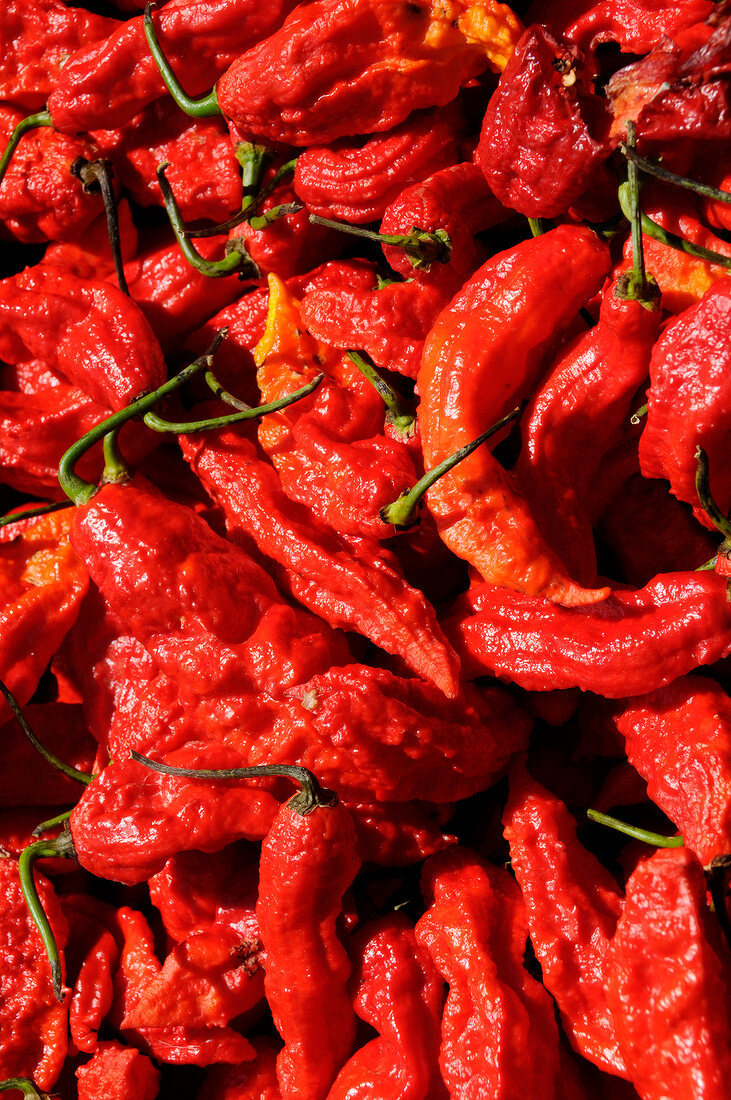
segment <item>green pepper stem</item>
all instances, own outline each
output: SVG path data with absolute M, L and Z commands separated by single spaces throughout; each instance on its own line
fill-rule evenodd
M 696 447 L 695 456 L 697 464 L 695 481 L 696 491 L 702 508 L 717 530 L 727 539 L 731 539 L 731 521 L 721 510 L 715 501 L 710 490 L 709 477 L 709 468 L 708 459 L 705 451 L 700 445 Z
M 51 841 L 39 841 L 28 846 L 21 853 L 18 866 L 20 883 L 29 913 L 41 936 L 50 963 L 54 994 L 59 1001 L 63 1001 L 62 980 L 62 966 L 54 934 L 39 897 L 34 876 L 34 864 L 41 858 L 76 858 L 70 832 L 67 828 L 60 836 Z
M 0 528 L 28 519 L 66 509 L 73 506 L 70 500 L 41 505 L 4 516 L 0 518 Z
M 545 234 L 547 230 L 543 219 L 537 218 L 530 218 L 529 216 L 528 221 L 529 227 L 533 238 L 541 236 Z
M 657 311 L 660 306 L 660 292 L 655 280 L 647 275 L 644 258 L 642 226 L 642 212 L 640 202 L 641 179 L 637 164 L 633 161 L 627 161 L 627 180 L 619 186 L 620 207 L 630 222 L 632 249 L 632 271 L 624 274 L 618 281 L 615 292 L 618 298 L 639 301 L 642 306 L 649 310 Z M 636 141 L 635 122 L 627 121 L 628 146 L 633 149 Z
M 204 374 L 204 381 L 214 394 L 222 401 L 241 411 L 247 411 L 253 407 L 244 402 L 232 394 L 223 387 L 211 370 L 206 370 Z
M 252 215 L 248 218 L 248 222 L 252 229 L 259 231 L 265 229 L 275 221 L 283 217 L 300 212 L 304 208 L 302 203 L 294 201 L 295 202 L 284 203 L 273 207 L 261 215 Z
M 381 509 L 380 516 L 384 522 L 399 528 L 405 528 L 413 524 L 415 511 L 424 494 L 436 481 L 509 423 L 517 418 L 521 411 L 520 407 L 516 407 L 474 440 L 464 446 L 429 471 L 410 489 L 401 494 L 395 501 Z
M 190 241 L 171 187 L 165 175 L 165 169 L 169 166 L 166 161 L 157 166 L 157 177 L 170 223 L 179 246 L 187 262 L 205 276 L 213 278 L 226 277 L 235 273 L 241 278 L 255 279 L 260 277 L 259 269 L 247 251 L 245 239 L 239 236 L 226 242 L 226 254 L 220 261 L 207 261 L 195 248 Z
M 432 263 L 444 264 L 449 261 L 452 247 L 451 240 L 447 232 L 441 228 L 432 233 L 413 225 L 410 234 L 384 234 L 346 223 L 310 214 L 308 219 L 313 223 L 384 244 L 402 248 L 413 266 L 419 270 L 428 271 Z
M 103 443 L 103 450 L 105 463 L 102 476 L 102 484 L 122 483 L 128 480 L 130 476 L 128 468 L 119 449 L 118 438 L 120 429 L 118 428 L 104 436 Z
M 648 404 L 646 403 L 636 409 L 634 413 L 630 417 L 630 423 L 635 426 L 639 425 L 643 417 L 647 415 L 648 411 Z
M 72 809 L 62 812 L 50 819 L 45 820 L 35 827 L 32 833 L 33 836 L 39 836 L 43 833 L 62 825 L 71 817 Z
M 177 106 L 185 113 L 196 118 L 202 118 L 220 116 L 222 112 L 218 103 L 215 86 L 206 96 L 194 100 L 186 93 L 172 69 L 159 44 L 152 19 L 151 11 L 154 5 L 151 1 L 146 7 L 144 14 L 144 32 L 151 53 L 154 59 L 164 83 Z
M 312 772 L 300 766 L 283 764 L 254 766 L 226 769 L 195 769 L 178 767 L 154 760 L 131 749 L 130 756 L 136 761 L 151 769 L 163 774 L 174 776 L 201 779 L 226 780 L 281 776 L 290 778 L 301 785 L 301 790 L 287 804 L 301 816 L 305 816 L 317 808 L 332 806 L 337 803 L 337 796 L 331 791 L 321 785 Z
M 641 228 L 643 234 L 667 246 L 692 256 L 731 269 L 731 258 L 715 251 L 693 243 L 666 229 L 655 222 L 643 211 L 641 215 Z M 626 218 L 631 219 L 631 213 L 627 197 L 627 184 L 622 184 L 619 188 L 619 201 Z
M 400 397 L 379 373 L 374 366 L 370 363 L 358 352 L 352 349 L 346 351 L 349 359 L 370 383 L 382 399 L 388 411 L 390 421 L 401 436 L 408 437 L 414 432 L 415 416 L 404 411 Z
M 0 678 L 0 692 L 4 697 L 22 731 L 31 744 L 49 765 L 69 778 L 86 785 L 92 781 L 93 776 L 64 762 L 42 744 L 38 739 L 25 718 L 14 695 Z
M 143 418 L 146 425 L 153 430 L 178 434 L 189 434 L 222 427 L 243 421 L 254 419 L 289 406 L 309 395 L 318 387 L 324 378 L 324 374 L 319 374 L 307 385 L 296 391 L 268 404 L 247 409 L 235 414 L 204 420 L 188 422 L 170 422 L 148 411 Z
M 297 158 L 295 157 L 280 166 L 274 175 L 255 195 L 249 196 L 245 193 L 241 211 L 225 222 L 215 226 L 202 229 L 192 230 L 186 228 L 185 232 L 187 237 L 197 239 L 219 235 L 232 229 L 252 217 L 260 207 L 263 202 L 276 188 L 284 176 L 293 173 L 295 169 Z
M 129 406 L 113 414 L 98 424 L 72 445 L 61 458 L 58 475 L 61 487 L 74 504 L 78 505 L 88 502 L 97 490 L 97 486 L 81 478 L 75 471 L 75 466 L 84 454 L 94 445 L 103 440 L 105 436 L 119 428 L 128 421 L 152 409 L 161 399 L 187 382 L 196 372 L 205 367 L 211 367 L 213 355 L 226 330 L 221 330 L 214 338 L 209 348 L 204 354 L 157 389 L 139 398 Z
M 108 236 L 110 243 L 117 282 L 121 291 L 129 296 L 129 290 L 124 271 L 116 198 L 111 184 L 110 167 L 106 161 L 100 160 L 91 162 L 80 156 L 71 164 L 71 173 L 81 180 L 84 193 L 100 192 L 104 203 Z
M 49 127 L 53 125 L 50 113 L 46 110 L 27 116 L 18 123 L 12 132 L 0 159 L 0 185 L 1 185 L 16 148 L 24 135 L 34 129 L 42 127 Z
M 44 1092 L 39 1091 L 32 1079 L 25 1077 L 13 1077 L 0 1082 L 0 1091 L 16 1090 L 21 1092 L 26 1096 L 30 1097 L 34 1100 L 49 1100 L 49 1094 Z
M 731 204 L 731 193 L 688 177 L 676 174 L 665 168 L 657 161 L 639 154 L 633 144 L 627 143 L 620 144 L 620 149 L 626 159 L 633 162 L 646 174 L 653 176 L 676 186 L 693 191 L 697 194 L 716 201 Z
M 604 825 L 633 838 L 654 846 L 671 848 L 684 846 L 683 836 L 668 837 L 631 825 L 616 818 L 592 809 L 587 809 L 587 815 L 592 821 Z

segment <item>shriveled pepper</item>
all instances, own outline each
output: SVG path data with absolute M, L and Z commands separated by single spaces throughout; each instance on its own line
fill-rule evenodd
M 543 982 L 558 1004 L 564 1028 L 576 1050 L 600 1068 L 612 1074 L 627 1075 L 604 992 L 603 968 L 607 949 L 622 910 L 623 900 L 617 883 L 599 861 L 581 845 L 576 836 L 576 824 L 565 805 L 531 777 L 522 763 L 516 763 L 510 771 L 510 795 L 504 814 L 505 836 L 509 843 L 511 865 L 523 894 L 532 944 L 542 968 Z
M 416 925 L 416 941 L 427 948 L 450 987 L 443 1013 L 439 1060 L 442 1075 L 451 1096 L 479 1095 L 515 1099 L 525 1095 L 558 1096 L 559 1041 L 552 1002 L 545 990 L 522 965 L 528 932 L 519 889 L 507 872 L 488 863 L 469 850 L 461 847 L 434 856 L 424 865 L 423 886 L 428 908 Z
M 421 395 L 420 418 L 425 464 L 430 469 L 476 438 L 529 392 L 539 379 L 549 350 L 582 304 L 597 289 L 607 269 L 607 250 L 588 230 L 563 226 L 490 259 L 472 278 L 439 317 L 426 342 L 417 384 Z M 568 605 L 598 602 L 608 595 L 607 588 L 583 589 L 569 578 L 559 560 L 541 538 L 525 501 L 514 491 L 512 479 L 483 446 L 442 477 L 428 492 L 427 501 L 443 540 L 456 555 L 472 563 L 485 580 Z
M 292 800 L 281 808 L 262 846 L 257 911 L 266 958 L 265 987 L 275 1024 L 285 1044 L 277 1059 L 277 1075 L 283 1100 L 324 1100 L 336 1075 L 350 1053 L 355 1036 L 355 1018 L 348 990 L 350 963 L 336 932 L 336 920 L 341 910 L 342 896 L 359 868 L 355 830 L 346 810 L 340 805 L 317 804 L 304 814 Z
M 464 676 L 471 677 L 489 672 L 533 691 L 575 687 L 611 698 L 645 694 L 704 664 L 711 664 L 731 652 L 731 604 L 727 598 L 724 578 L 706 573 L 660 574 L 640 590 L 617 590 L 602 604 L 587 608 L 564 608 L 530 596 L 489 585 L 478 586 L 467 599 L 471 610 L 445 622 L 445 630 L 463 659 Z
M 502 70 L 521 32 L 519 20 L 506 5 L 487 0 L 457 2 L 433 6 L 423 0 L 413 3 L 371 0 L 353 6 L 338 0 L 316 0 L 305 7 L 297 6 L 279 30 L 236 60 L 219 81 L 216 90 L 218 106 L 240 131 L 270 140 L 297 145 L 328 143 L 342 136 L 389 129 L 403 121 L 412 110 L 446 104 L 456 96 L 461 86 L 487 69 Z M 295 58 L 308 58 L 307 65 L 297 66 Z M 357 41 L 358 50 L 348 48 Z
M 731 701 L 723 688 L 712 679 L 699 676 L 679 677 L 663 688 L 626 703 L 615 717 L 617 728 L 624 738 L 628 760 L 647 781 L 649 796 L 677 826 L 687 845 L 705 865 L 715 858 L 731 853 Z
M 716 1100 L 726 1095 L 731 1063 L 731 993 L 729 986 L 731 955 L 706 907 L 706 885 L 700 861 L 687 848 L 660 849 L 637 865 L 627 884 L 625 908 L 608 952 L 606 975 L 607 998 L 631 1081 L 644 1100 L 658 1100 L 670 1096 L 701 1096 Z

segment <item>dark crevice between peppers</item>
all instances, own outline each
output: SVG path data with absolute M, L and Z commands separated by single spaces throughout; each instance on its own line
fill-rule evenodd
M 84 785 L 88 785 L 94 779 L 93 775 L 78 769 L 64 762 L 40 742 L 26 720 L 14 695 L 0 678 L 0 692 L 8 704 L 21 730 L 34 748 L 48 764 L 69 778 Z

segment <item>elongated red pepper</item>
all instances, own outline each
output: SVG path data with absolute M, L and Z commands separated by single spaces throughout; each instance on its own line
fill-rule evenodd
M 484 265 L 440 315 L 427 340 L 418 379 L 421 396 L 420 419 L 426 468 L 435 466 L 484 432 L 534 387 L 559 332 L 569 324 L 580 306 L 598 287 L 607 269 L 607 249 L 587 230 L 565 225 L 497 256 Z M 473 564 L 485 580 L 568 605 L 597 602 L 607 597 L 608 589 L 583 589 L 569 578 L 559 560 L 541 538 L 525 501 L 514 490 L 512 480 L 483 446 L 438 480 L 426 497 L 443 541 L 459 556 Z
M 389 652 L 401 654 L 416 674 L 435 683 L 453 698 L 457 693 L 458 665 L 437 624 L 435 612 L 418 590 L 411 588 L 400 574 L 382 559 L 379 544 L 362 544 L 355 550 L 335 533 L 320 528 L 307 508 L 286 498 L 274 468 L 257 456 L 255 445 L 241 435 L 230 431 L 222 434 L 183 438 L 183 452 L 210 493 L 223 507 L 230 531 L 255 538 L 259 550 L 282 565 L 299 600 L 335 627 L 358 630 Z
M 510 772 L 510 795 L 504 816 L 505 835 L 510 845 L 510 859 L 525 902 L 531 942 L 541 964 L 544 983 L 557 1002 L 564 1027 L 574 1047 L 592 1063 L 613 1074 L 627 1075 L 604 992 L 604 959 L 624 902 L 618 886 L 607 870 L 577 840 L 575 822 L 565 805 L 532 779 L 523 765 L 515 764 Z
M 731 955 L 707 909 L 705 880 L 699 860 L 687 849 L 660 849 L 639 864 L 627 883 L 625 909 L 609 949 L 606 974 L 607 998 L 630 1078 L 643 1100 L 658 1100 L 670 1096 L 702 1096 L 712 1100 L 722 1100 L 727 1091 L 731 1060 L 731 991 L 729 987 Z
M 416 3 L 367 0 L 354 6 L 338 0 L 316 0 L 305 7 L 297 6 L 278 31 L 236 60 L 217 83 L 217 101 L 224 114 L 244 133 L 294 145 L 326 144 L 341 136 L 386 130 L 403 121 L 412 110 L 450 103 L 462 85 L 488 68 L 502 70 L 521 31 L 518 19 L 507 6 L 488 0 L 461 3 L 442 9 L 420 0 Z M 296 65 L 296 58 L 307 58 L 306 65 Z M 349 48 L 354 41 L 359 43 L 356 52 Z
M 522 965 L 528 932 L 519 889 L 506 871 L 488 864 L 466 848 L 458 848 L 435 856 L 425 864 L 423 882 L 428 908 L 416 925 L 417 942 L 427 947 L 450 988 L 442 1020 L 440 1067 L 451 1096 L 481 1095 L 515 1100 L 527 1094 L 558 1097 L 559 1042 L 551 998 Z
M 647 781 L 649 796 L 677 826 L 686 844 L 704 864 L 731 851 L 731 700 L 719 684 L 705 677 L 689 676 L 679 678 L 663 688 L 626 703 L 616 717 L 617 727 L 624 738 L 628 760 Z
M 356 834 L 348 813 L 341 805 L 318 806 L 305 816 L 289 803 L 282 806 L 262 847 L 257 911 L 266 958 L 265 987 L 275 1024 L 285 1044 L 277 1060 L 277 1074 L 283 1100 L 324 1100 L 355 1039 L 355 1019 L 348 989 L 350 962 L 335 930 L 342 897 L 359 868 Z
M 530 596 L 487 585 L 476 587 L 468 598 L 473 611 L 445 622 L 446 631 L 463 660 L 464 675 L 471 677 L 489 672 L 531 690 L 577 687 L 614 699 L 650 692 L 700 665 L 712 663 L 731 653 L 731 604 L 727 598 L 724 578 L 708 573 L 662 574 L 637 591 L 615 591 L 605 603 L 589 608 L 562 608 Z
M 412 923 L 402 914 L 392 914 L 364 926 L 354 939 L 352 952 L 355 958 L 353 981 L 355 1010 L 359 1016 L 378 1031 L 379 1035 L 357 1051 L 342 1068 L 328 1094 L 328 1100 L 352 1100 L 370 1095 L 387 1100 L 446 1100 L 447 1091 L 440 1073 L 438 1060 L 441 1018 L 445 987 L 426 947 L 417 943 Z
M 650 356 L 661 316 L 658 302 L 651 310 L 638 300 L 622 296 L 622 283 L 615 280 L 603 295 L 599 322 L 582 337 L 576 338 L 559 356 L 541 390 L 534 396 L 522 419 L 523 445 L 516 469 L 518 485 L 528 501 L 545 538 L 568 567 L 570 573 L 586 585 L 596 583 L 596 559 L 590 509 L 591 481 L 630 411 L 635 393 L 647 376 Z

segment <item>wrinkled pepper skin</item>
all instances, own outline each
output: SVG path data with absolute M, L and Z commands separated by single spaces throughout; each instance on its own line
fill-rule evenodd
M 35 359 L 43 360 L 100 404 L 116 411 L 126 406 L 143 393 L 157 388 L 167 379 L 167 373 L 159 344 L 139 307 L 111 283 L 85 280 L 72 276 L 55 266 L 42 264 L 28 268 L 18 276 L 0 282 L 0 356 L 9 363 Z
M 358 872 L 357 839 L 351 819 L 342 805 L 317 807 L 305 817 L 286 804 L 280 810 L 262 846 L 257 912 L 265 954 L 265 987 L 274 1022 L 285 1044 L 277 1060 L 277 1074 L 283 1100 L 324 1100 L 335 1077 L 351 1050 L 355 1036 L 355 1018 L 348 989 L 351 964 L 335 929 L 343 894 Z
M 558 1097 L 559 1042 L 552 1001 L 544 989 L 522 965 L 528 932 L 519 889 L 507 872 L 486 862 L 464 847 L 436 855 L 424 865 L 423 888 L 429 908 L 416 925 L 416 941 L 427 948 L 449 987 L 442 1020 L 440 1068 L 451 1097 L 479 1097 L 492 1100 L 518 1100 L 524 1096 Z
M 160 1073 L 148 1057 L 132 1047 L 126 1047 L 115 1040 L 101 1042 L 91 1060 L 76 1069 L 79 1100 L 129 1100 L 133 1097 L 137 1100 L 154 1100 L 158 1096 Z
M 649 310 L 641 302 L 620 297 L 616 278 L 603 295 L 598 323 L 584 335 L 576 338 L 560 353 L 542 387 L 527 406 L 521 421 L 522 446 L 516 469 L 518 487 L 525 496 L 545 538 L 581 584 L 596 584 L 596 560 L 591 509 L 591 482 L 631 411 L 635 393 L 646 377 L 652 348 L 661 318 L 660 306 Z
M 0 905 L 3 966 L 0 972 L 0 1006 L 5 1024 L 0 1041 L 0 1080 L 17 1076 L 31 1077 L 41 1089 L 50 1090 L 57 1079 L 67 1054 L 67 1027 L 68 1003 L 56 1000 L 53 992 L 49 962 L 39 933 L 29 914 L 21 888 L 16 861 L 4 855 L 0 859 Z M 52 886 L 44 877 L 36 873 L 36 886 L 60 948 L 65 946 L 67 925 Z
M 731 602 L 727 600 L 725 579 L 710 573 L 660 574 L 641 590 L 615 591 L 605 603 L 587 608 L 564 608 L 536 598 L 489 585 L 477 586 L 467 599 L 472 611 L 444 622 L 445 630 L 463 660 L 463 674 L 468 678 L 489 673 L 537 691 L 576 687 L 610 698 L 640 695 L 662 686 L 702 664 L 711 664 L 731 653 Z
M 193 850 L 216 852 L 227 844 L 243 838 L 258 840 L 266 835 L 278 809 L 278 802 L 266 791 L 235 780 L 213 786 L 209 781 L 188 779 L 160 774 L 131 759 L 121 759 L 110 763 L 85 790 L 71 813 L 70 826 L 76 855 L 82 867 L 98 876 L 130 885 L 146 881 L 162 869 L 167 860 L 179 852 Z M 211 766 L 193 753 L 180 752 L 168 762 L 181 766 L 194 767 Z
M 466 134 L 465 116 L 458 99 L 444 107 L 414 112 L 395 128 L 359 141 L 341 139 L 329 145 L 308 147 L 297 158 L 294 180 L 294 191 L 312 214 L 363 225 L 380 219 L 388 206 L 405 187 L 458 160 L 460 138 Z
M 107 485 L 75 512 L 72 542 L 113 611 L 152 654 L 163 671 L 180 683 L 184 693 L 203 697 L 246 692 L 247 686 L 276 694 L 348 658 L 344 639 L 306 612 L 284 603 L 268 574 L 241 550 L 214 533 L 197 513 L 170 500 L 139 480 L 123 485 Z M 156 599 L 152 604 L 147 597 L 151 577 L 155 577 Z
M 139 15 L 115 26 L 115 31 L 102 41 L 77 50 L 66 62 L 62 74 L 47 101 L 56 130 L 73 133 L 120 126 L 149 104 L 167 93 L 144 36 L 143 17 Z M 174 70 L 178 71 L 189 95 L 199 95 L 207 91 L 217 78 L 240 53 L 275 30 L 294 5 L 294 0 L 273 0 L 264 5 L 251 0 L 172 0 L 154 18 L 159 41 Z M 191 35 L 195 36 L 195 50 L 191 50 Z
M 589 186 L 599 166 L 608 154 L 609 148 L 592 134 L 604 101 L 595 95 L 577 53 L 571 46 L 556 39 L 544 26 L 530 26 L 521 38 L 486 109 L 476 157 L 494 194 L 505 205 L 530 218 L 551 218 L 564 213 Z
M 506 5 L 484 0 L 457 2 L 432 6 L 424 0 L 411 3 L 402 0 L 315 0 L 294 10 L 278 31 L 242 55 L 226 72 L 217 85 L 218 102 L 225 116 L 244 134 L 297 146 L 329 143 L 343 136 L 387 130 L 402 122 L 413 110 L 444 105 L 454 99 L 461 86 L 487 69 L 502 70 L 522 30 L 519 21 Z
M 0 187 L 0 236 L 27 244 L 76 238 L 104 210 L 100 195 L 85 194 L 80 181 L 71 172 L 71 165 L 80 157 L 93 161 L 99 156 L 99 151 L 88 139 L 59 134 L 48 128 L 41 128 L 27 135 L 22 148 L 23 158 L 12 158 Z M 0 108 L 0 141 L 5 144 L 14 128 L 24 116 L 23 111 L 3 104 Z
M 530 776 L 522 763 L 514 764 L 510 773 L 510 794 L 503 819 L 510 848 L 510 860 L 524 899 L 531 942 L 542 968 L 543 983 L 557 1002 L 564 1028 L 575 1050 L 605 1072 L 627 1076 L 604 993 L 604 959 L 624 903 L 615 880 L 596 858 L 581 845 L 576 836 L 576 823 L 564 804 Z
M 679 499 L 693 505 L 697 518 L 708 526 L 713 526 L 698 503 L 695 481 L 697 465 L 696 448 L 702 446 L 708 457 L 710 490 L 719 508 L 725 513 L 731 505 L 731 474 L 728 457 L 731 446 L 731 427 L 727 421 L 731 395 L 731 278 L 727 277 L 712 285 L 699 304 L 687 310 L 666 327 L 654 348 L 650 364 L 650 388 L 648 392 L 648 412 L 639 447 L 641 470 L 645 477 L 664 478 L 670 482 L 671 492 Z
M 702 867 L 696 856 L 687 849 L 660 849 L 639 864 L 627 883 L 625 908 L 609 949 L 606 974 L 607 998 L 631 1081 L 643 1100 L 702 1097 L 706 1100 L 720 1100 L 727 1095 L 731 1060 L 731 954 L 706 906 L 706 885 Z
M 57 81 L 69 56 L 86 45 L 103 39 L 119 26 L 116 20 L 98 15 L 84 9 L 68 6 L 60 0 L 3 0 L 0 16 L 3 32 L 3 52 L 0 64 L 0 100 L 18 106 L 24 115 L 42 109 Z
M 68 511 L 63 510 L 39 518 L 10 543 L 0 545 L 0 575 L 3 595 L 0 607 L 0 677 L 14 694 L 22 707 L 28 702 L 49 662 L 76 619 L 89 582 L 86 570 L 70 544 L 68 535 L 71 517 Z M 0 719 L 7 722 L 12 715 L 4 699 L 0 707 Z
M 354 1006 L 358 1015 L 380 1034 L 356 1052 L 343 1067 L 328 1094 L 328 1100 L 366 1100 L 377 1096 L 383 1100 L 447 1100 L 448 1094 L 440 1073 L 438 1061 L 441 1021 L 445 987 L 427 949 L 416 941 L 413 925 L 405 915 L 397 913 L 367 923 L 355 937 L 351 950 L 355 963 L 353 978 Z
M 237 531 L 255 539 L 259 550 L 285 568 L 292 590 L 300 601 L 335 627 L 362 632 L 385 650 L 402 656 L 415 673 L 439 686 L 450 698 L 458 695 L 459 663 L 437 624 L 436 613 L 420 592 L 407 584 L 404 578 L 383 559 L 380 544 L 364 543 L 353 546 L 335 533 L 319 527 L 307 508 L 285 496 L 275 469 L 258 456 L 254 443 L 232 431 L 182 439 L 183 453 L 213 498 L 222 506 L 234 542 Z
M 628 702 L 615 717 L 617 728 L 624 738 L 628 760 L 647 781 L 648 795 L 676 825 L 686 844 L 706 866 L 714 858 L 731 852 L 731 700 L 721 686 L 711 679 L 698 676 L 680 677 L 662 689 Z
M 546 358 L 561 332 L 573 319 L 580 306 L 598 289 L 609 265 L 606 248 L 589 230 L 563 226 L 494 257 L 482 266 L 438 318 L 426 342 L 417 384 L 421 395 L 420 418 L 425 464 L 430 469 L 478 436 L 516 405 L 539 381 Z M 585 589 L 574 583 L 541 537 L 526 503 L 514 490 L 512 479 L 483 445 L 439 479 L 426 496 L 443 542 L 458 556 L 470 562 L 487 581 L 567 605 L 597 602 L 606 598 L 608 589 Z
M 213 1066 L 207 1073 L 202 1087 L 195 1100 L 282 1100 L 276 1074 L 276 1061 L 280 1046 L 272 1039 L 266 1036 L 252 1038 L 252 1044 L 256 1050 L 256 1057 L 253 1061 L 237 1066 Z

